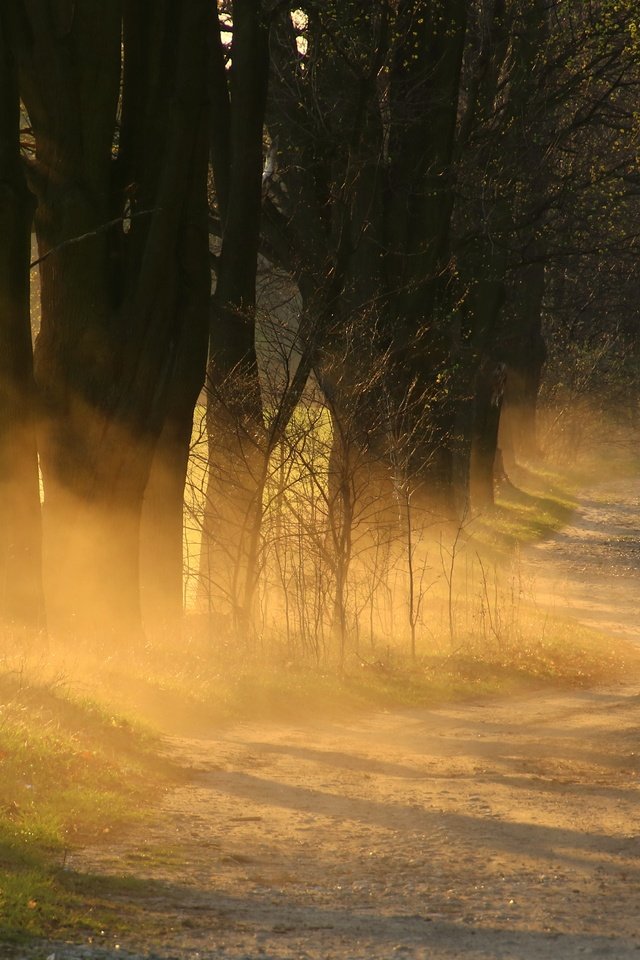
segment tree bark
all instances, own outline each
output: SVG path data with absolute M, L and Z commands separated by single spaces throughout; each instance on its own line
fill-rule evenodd
M 39 199 L 36 220 L 41 262 L 42 325 L 36 346 L 36 377 L 45 402 L 41 434 L 41 460 L 45 487 L 46 593 L 57 629 L 113 631 L 122 636 L 140 634 L 139 558 L 141 509 L 157 440 L 172 414 L 174 392 L 181 393 L 181 405 L 192 408 L 203 375 L 204 355 L 187 371 L 180 366 L 185 344 L 205 338 L 208 295 L 206 216 L 206 0 L 127 3 L 108 6 L 89 0 L 82 4 L 47 7 L 17 3 L 12 11 L 13 43 L 20 59 L 24 95 L 36 138 L 36 159 L 30 174 Z M 183 249 L 193 250 L 194 208 L 199 206 L 198 244 L 202 251 L 193 265 L 183 259 Z M 122 122 L 116 123 L 121 83 L 121 40 L 124 57 L 122 76 Z
M 0 620 L 5 624 L 39 631 L 45 626 L 41 566 L 41 517 L 35 425 L 36 406 L 30 322 L 29 271 L 31 230 L 34 201 L 26 186 L 20 160 L 20 108 L 16 67 L 10 50 L 5 11 L 0 11 L 0 238 L 0 414 Z
M 230 115 L 226 109 L 227 98 L 222 90 L 213 101 L 220 106 L 217 115 L 222 143 L 228 141 L 228 169 L 218 167 L 225 161 L 225 151 L 213 151 L 215 184 L 224 186 L 219 199 L 222 222 L 222 243 L 216 288 L 212 303 L 208 377 L 208 405 L 209 467 L 200 570 L 201 592 L 213 606 L 231 616 L 238 632 L 245 632 L 251 620 L 252 585 L 255 581 L 255 551 L 262 514 L 262 490 L 268 453 L 265 442 L 261 391 L 255 340 L 256 279 L 262 203 L 263 131 L 269 71 L 268 23 L 260 0 L 236 0 L 233 4 L 233 37 L 230 88 Z M 218 84 L 226 82 L 226 77 L 217 70 Z
M 536 459 L 540 455 L 537 439 L 537 401 L 547 352 L 542 330 L 542 312 L 545 289 L 545 267 L 543 262 L 536 262 L 523 269 L 512 293 L 513 301 L 512 314 L 518 333 L 517 341 L 509 355 L 509 372 L 505 394 L 505 408 L 503 414 L 505 421 L 505 431 L 511 442 L 510 456 L 516 462 L 524 462 Z
M 455 404 L 451 402 L 455 388 L 450 376 L 453 363 L 451 328 L 444 318 L 452 313 L 449 301 L 451 221 L 454 203 L 454 180 L 453 165 L 460 85 L 467 25 L 467 5 L 461 0 L 446 3 L 434 0 L 431 16 L 424 16 L 423 5 L 415 0 L 403 0 L 398 7 L 396 34 L 401 38 L 395 50 L 390 86 L 391 107 L 390 154 L 385 219 L 386 279 L 392 358 L 392 377 L 401 393 L 398 405 L 406 410 L 408 393 L 425 398 L 423 406 L 414 404 L 409 429 L 415 449 L 409 471 L 422 481 L 415 498 L 445 517 L 454 517 L 456 512 L 453 468 Z M 437 387 L 449 379 L 447 391 Z
M 494 486 L 500 416 L 506 375 L 506 367 L 504 363 L 486 359 L 477 370 L 474 401 L 474 417 L 471 448 L 470 467 L 470 501 L 473 509 L 481 509 L 494 504 Z

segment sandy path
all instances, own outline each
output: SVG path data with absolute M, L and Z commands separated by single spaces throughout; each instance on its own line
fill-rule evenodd
M 526 552 L 526 562 L 533 577 L 537 597 L 551 607 L 588 625 L 640 643 L 640 478 L 612 480 L 586 492 L 569 525 L 549 540 Z
M 640 956 L 640 691 L 622 690 L 416 712 L 385 714 L 341 725 L 288 729 L 242 725 L 213 740 L 175 741 L 176 752 L 195 766 L 194 779 L 168 797 L 157 823 L 144 837 L 132 837 L 115 850 L 87 852 L 75 860 L 74 867 L 134 872 L 162 882 L 151 891 L 147 909 L 168 917 L 162 944 L 123 943 L 124 947 L 180 957 L 385 958 L 397 955 L 436 960 L 459 958 L 537 958 L 610 957 L 615 960 Z
M 397 956 L 429 960 L 572 960 L 582 956 L 626 960 L 640 957 L 640 687 L 532 696 L 514 701 L 382 714 L 341 723 L 290 727 L 242 724 L 208 738 L 171 740 L 170 749 L 194 774 L 166 798 L 145 835 L 131 834 L 117 845 L 80 851 L 70 865 L 73 869 L 132 874 L 150 881 L 141 897 L 146 914 L 161 918 L 158 936 L 127 936 L 117 951 L 108 930 L 91 945 L 46 945 L 58 957 L 145 955 L 186 958 L 307 958 L 311 960 L 380 960 Z M 587 501 L 572 526 L 544 547 L 536 561 L 548 577 L 551 556 L 560 564 L 551 581 L 571 598 L 578 618 L 605 623 L 628 636 L 638 637 L 638 548 L 634 526 L 640 511 L 631 486 L 619 485 Z M 612 582 L 621 584 L 620 593 L 609 594 Z M 622 586 L 637 590 L 631 600 Z

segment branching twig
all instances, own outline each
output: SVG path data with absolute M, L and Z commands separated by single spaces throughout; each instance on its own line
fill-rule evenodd
M 160 212 L 161 208 L 153 208 L 135 213 L 121 216 L 103 224 L 93 230 L 78 236 L 69 239 L 52 248 L 40 257 L 30 263 L 30 269 L 34 268 L 54 254 L 65 248 L 106 232 L 113 227 L 126 221 L 128 221 Z

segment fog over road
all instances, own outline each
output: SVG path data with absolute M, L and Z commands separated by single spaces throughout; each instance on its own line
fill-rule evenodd
M 123 910 L 134 896 L 154 932 L 133 932 L 116 946 L 107 930 L 100 943 L 44 944 L 36 956 L 116 958 L 125 956 L 215 960 L 386 960 L 397 956 L 428 960 L 573 960 L 584 957 L 635 960 L 640 954 L 640 685 L 622 685 L 611 689 L 535 694 L 515 699 L 384 713 L 339 722 L 295 725 L 243 723 L 193 739 L 170 739 L 167 749 L 191 772 L 185 782 L 165 798 L 152 825 L 116 841 L 75 852 L 68 866 L 80 871 L 134 875 L 145 884 L 123 899 Z M 639 619 L 638 495 L 632 481 L 619 481 L 590 492 L 567 529 L 529 551 L 524 560 L 548 595 L 544 602 L 583 621 L 638 640 Z

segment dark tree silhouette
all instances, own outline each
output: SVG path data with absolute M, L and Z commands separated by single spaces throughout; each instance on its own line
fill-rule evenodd
M 17 70 L 9 43 L 6 12 L 4 8 L 0 14 L 0 618 L 3 622 L 37 629 L 45 626 L 41 574 L 41 519 L 35 432 L 35 391 L 33 379 L 29 299 L 30 240 L 34 201 L 27 188 L 20 159 L 20 107 Z
M 29 165 L 29 182 L 37 198 L 36 225 L 40 256 L 42 323 L 35 350 L 35 373 L 42 404 L 38 444 L 45 488 L 45 592 L 52 626 L 101 628 L 107 622 L 117 630 L 136 631 L 140 628 L 139 561 L 141 512 L 152 464 L 161 484 L 160 518 L 180 508 L 193 409 L 205 372 L 209 279 L 206 213 L 207 139 L 206 78 L 206 0 L 100 4 L 89 0 L 79 3 L 9 5 L 10 46 L 20 67 L 21 89 L 35 136 L 36 157 Z M 181 537 L 173 549 L 173 589 L 180 597 Z M 89 234 L 82 242 L 65 246 L 67 240 Z M 98 228 L 115 221 L 109 231 Z

